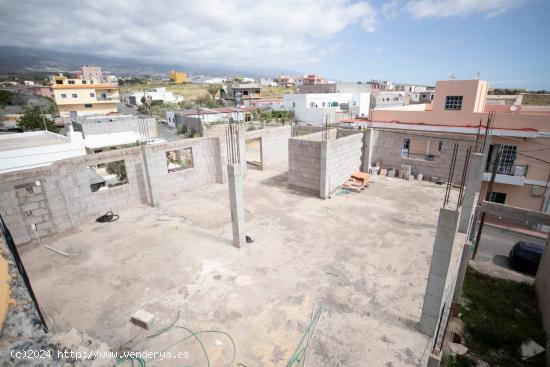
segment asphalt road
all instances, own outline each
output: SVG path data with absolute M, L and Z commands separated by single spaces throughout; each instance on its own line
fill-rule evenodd
M 178 140 L 183 139 L 181 136 L 176 134 L 176 130 L 166 125 L 161 123 L 157 123 L 159 133 L 159 137 L 167 141 L 174 141 Z
M 510 268 L 508 264 L 508 255 L 514 244 L 519 241 L 525 241 L 544 244 L 544 240 L 526 235 L 486 225 L 484 228 L 476 258 L 471 263 L 476 269 L 490 275 L 500 278 L 521 281 L 533 282 L 533 276 L 516 271 Z

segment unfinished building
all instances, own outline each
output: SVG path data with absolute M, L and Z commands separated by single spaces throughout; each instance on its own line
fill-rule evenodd
M 313 313 L 318 316 L 315 338 L 309 347 L 308 357 L 312 365 L 427 365 L 432 352 L 444 348 L 437 327 L 445 322 L 462 258 L 464 234 L 458 230 L 462 199 L 473 201 L 476 196 L 423 181 L 412 182 L 379 176 L 367 191 L 330 195 L 353 173 L 368 165 L 368 142 L 364 131 L 283 126 L 247 132 L 237 127 L 230 142 L 226 129 L 213 127 L 204 131 L 205 137 L 118 150 L 60 161 L 50 166 L 0 176 L 0 212 L 19 247 L 41 307 L 56 319 L 55 328 L 60 331 L 75 328 L 108 345 L 114 351 L 172 348 L 191 352 L 184 364 L 201 365 L 207 359 L 215 364 L 282 365 L 295 357 L 294 351 L 303 335 L 308 335 Z M 203 348 L 190 340 L 178 345 L 182 336 L 170 329 L 153 339 L 128 321 L 136 310 L 144 310 L 156 316 L 155 330 L 164 330 L 164 325 L 180 325 L 204 332 L 223 331 L 225 336 L 203 338 Z M 110 210 L 120 219 L 108 223 L 92 220 Z M 247 160 L 259 150 L 260 163 L 247 170 Z M 59 251 L 44 253 L 44 244 Z
M 289 167 L 288 180 L 291 187 L 302 189 L 318 194 L 322 198 L 327 198 L 336 188 L 340 186 L 355 172 L 359 171 L 362 165 L 363 133 L 356 130 L 334 129 L 328 129 L 314 133 L 291 138 L 289 144 Z

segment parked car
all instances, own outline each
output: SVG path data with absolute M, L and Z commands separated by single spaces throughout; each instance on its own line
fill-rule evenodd
M 522 241 L 515 244 L 509 254 L 508 260 L 511 267 L 516 270 L 529 273 L 534 275 L 536 273 L 544 251 L 544 245 Z

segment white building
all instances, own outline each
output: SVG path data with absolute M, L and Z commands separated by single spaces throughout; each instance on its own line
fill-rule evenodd
M 179 95 L 175 95 L 171 92 L 166 90 L 166 88 L 162 87 L 160 88 L 148 89 L 143 91 L 139 91 L 135 92 L 127 97 L 127 102 L 133 105 L 138 106 L 142 105 L 142 99 L 145 95 L 145 98 L 151 101 L 161 101 L 169 103 L 177 103 L 182 101 L 185 99 Z
M 185 122 L 186 126 L 190 122 L 213 124 L 220 123 L 227 123 L 231 118 L 235 121 L 251 121 L 252 117 L 252 112 L 256 110 L 256 107 L 243 107 L 239 108 L 227 107 L 221 108 L 206 108 L 192 109 L 177 111 L 168 111 L 166 114 L 168 125 L 175 128 L 180 128 Z
M 283 95 L 284 107 L 287 111 L 293 111 L 297 122 L 308 123 L 314 125 L 322 125 L 328 118 L 329 124 L 337 123 L 339 119 L 361 116 L 364 117 L 368 116 L 370 105 L 370 93 L 312 93 L 308 94 L 287 94 Z
M 75 131 L 81 132 L 84 138 L 84 145 L 89 153 L 97 153 L 102 151 L 131 146 L 139 144 L 154 144 L 166 141 L 159 137 L 158 127 L 155 118 L 146 116 L 124 115 L 96 115 L 94 116 L 79 116 L 72 122 L 72 126 Z
M 378 92 L 374 92 L 371 96 L 371 104 L 372 108 L 376 108 L 395 107 L 402 106 L 406 104 L 405 96 L 406 94 L 405 92 L 385 91 L 380 91 Z
M 0 135 L 0 174 L 21 170 L 51 165 L 53 163 L 60 160 L 85 155 L 86 153 L 82 134 L 78 132 L 70 132 L 68 137 L 47 131 L 30 132 Z

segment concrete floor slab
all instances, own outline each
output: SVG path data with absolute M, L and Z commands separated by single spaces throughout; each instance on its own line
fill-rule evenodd
M 263 171 L 248 170 L 244 184 L 246 231 L 256 241 L 240 249 L 233 247 L 227 185 L 213 184 L 178 194 L 156 208 L 141 206 L 119 212 L 120 220 L 110 223 L 87 222 L 76 231 L 42 242 L 70 254 L 68 258 L 38 247 L 23 246 L 23 258 L 40 301 L 58 330 L 77 328 L 115 348 L 159 350 L 186 335 L 183 330 L 172 330 L 154 339 L 144 338 L 148 333 L 129 322 L 131 314 L 140 309 L 155 314 L 157 321 L 152 330 L 167 324 L 180 312 L 179 324 L 195 330 L 216 329 L 232 334 L 237 347 L 236 363 L 248 366 L 279 366 L 287 363 L 309 321 L 313 303 L 324 305 L 329 309 L 319 323 L 308 361 L 309 366 L 417 366 L 429 340 L 416 329 L 420 316 L 439 208 L 443 200 L 445 186 L 380 177 L 364 192 L 347 194 L 325 200 L 287 188 L 285 167 Z M 213 365 L 225 365 L 231 358 L 230 342 L 221 335 L 206 335 L 203 339 Z M 206 365 L 199 345 L 189 340 L 170 349 L 191 353 L 183 365 Z M 170 360 L 161 365 L 181 365 L 182 361 Z

